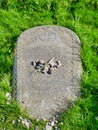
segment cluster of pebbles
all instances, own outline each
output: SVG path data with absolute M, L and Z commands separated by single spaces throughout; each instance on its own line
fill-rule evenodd
M 57 118 L 58 118 L 58 115 L 55 116 L 51 119 L 50 120 L 46 125 L 46 129 L 44 130 L 52 130 L 52 129 L 56 130 L 60 130 L 60 128 L 56 125 L 59 125 Z M 63 122 L 62 121 L 62 123 L 63 123 Z M 61 124 L 61 123 L 60 122 L 60 124 Z
M 53 71 L 60 67 L 61 67 L 61 62 L 57 60 L 55 60 L 55 57 L 53 57 L 47 62 L 46 62 L 43 60 L 36 60 L 31 62 L 35 70 L 37 70 L 37 72 L 40 72 L 44 74 L 49 73 L 47 74 L 52 74 Z
M 42 119 L 45 121 L 46 121 L 45 127 L 41 130 L 61 130 L 59 127 L 59 125 L 63 125 L 63 122 L 59 122 L 58 120 L 58 116 L 60 115 L 55 115 L 54 117 L 47 121 L 45 120 L 47 119 Z M 35 126 L 35 129 L 33 130 L 39 130 L 39 126 Z M 36 120 L 39 121 L 39 120 L 40 119 Z

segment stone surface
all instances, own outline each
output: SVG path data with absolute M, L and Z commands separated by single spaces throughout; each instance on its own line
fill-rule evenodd
M 80 41 L 76 34 L 72 31 L 64 27 L 54 26 L 38 26 L 40 27 L 35 27 L 28 30 L 22 33 L 18 39 L 17 44 L 15 57 L 14 74 L 14 81 L 13 94 L 14 96 L 21 105 L 26 109 L 30 116 L 32 116 L 36 118 L 37 119 L 47 119 L 47 120 L 54 116 L 56 114 L 68 108 L 70 103 L 78 98 L 80 90 L 79 88 L 79 84 L 81 76 L 81 70 L 80 49 Z M 62 66 L 50 75 L 48 74 L 37 73 L 33 73 L 34 70 L 31 63 L 36 60 L 38 59 L 42 59 L 46 62 L 47 61 L 53 57 L 54 57 L 61 62 Z

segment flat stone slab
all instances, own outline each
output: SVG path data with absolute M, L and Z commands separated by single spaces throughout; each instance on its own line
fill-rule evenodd
M 40 27 L 35 27 L 28 30 L 22 33 L 18 39 L 17 44 L 15 57 L 14 74 L 14 87 L 13 92 L 14 96 L 21 105 L 26 109 L 30 116 L 34 117 L 37 119 L 49 119 L 55 115 L 63 110 L 67 109 L 70 103 L 74 101 L 78 98 L 80 90 L 79 85 L 81 77 L 81 70 L 80 49 L 80 41 L 77 35 L 72 31 L 71 30 L 64 27 L 56 26 L 38 26 Z M 61 62 L 62 66 L 56 70 L 51 74 L 43 74 L 39 72 L 35 73 L 34 71 L 34 67 L 32 66 L 31 62 L 38 59 L 43 59 L 47 61 L 52 57 L 54 57 Z

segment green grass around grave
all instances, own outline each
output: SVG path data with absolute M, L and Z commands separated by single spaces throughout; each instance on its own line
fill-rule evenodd
M 61 114 L 58 120 L 58 127 L 62 130 L 98 130 L 98 1 L 96 0 L 24 0 L 1 0 L 0 3 L 0 130 L 27 130 L 26 126 L 20 121 L 20 117 L 28 119 L 31 123 L 30 130 L 34 130 L 34 126 L 39 126 L 40 130 L 44 127 L 45 123 L 44 121 L 36 121 L 28 116 L 26 113 L 12 97 L 8 103 L 7 100 L 6 94 L 12 92 L 12 83 L 11 85 L 12 77 L 12 70 L 14 58 L 16 41 L 18 36 L 25 30 L 35 26 L 44 25 L 58 25 L 70 28 L 78 35 L 81 41 L 81 57 L 83 69 L 81 84 L 81 95 L 78 100 L 72 106 L 69 110 Z

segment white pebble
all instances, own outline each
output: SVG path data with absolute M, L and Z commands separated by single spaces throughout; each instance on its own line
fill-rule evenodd
M 51 126 L 47 124 L 46 125 L 46 130 L 52 130 L 52 126 Z
M 59 124 L 63 125 L 65 123 L 62 122 Z
M 11 97 L 11 95 L 8 91 L 6 94 L 6 97 Z
M 30 122 L 27 121 L 27 119 L 25 119 L 21 122 L 27 127 L 28 130 L 30 127 Z
M 14 121 L 13 119 L 12 124 L 15 124 L 15 120 Z
M 19 119 L 22 120 L 24 119 L 20 116 Z
M 52 121 L 51 124 L 52 128 L 55 124 L 54 121 Z
M 45 64 L 45 61 L 43 60 L 39 60 L 40 65 L 41 64 Z

